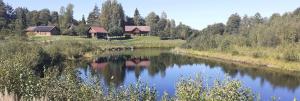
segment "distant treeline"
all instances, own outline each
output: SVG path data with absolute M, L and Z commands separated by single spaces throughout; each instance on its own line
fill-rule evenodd
M 271 17 L 266 18 L 262 17 L 258 12 L 253 16 L 247 16 L 241 17 L 237 14 L 232 14 L 229 18 L 226 24 L 220 23 L 213 24 L 208 26 L 199 32 L 195 33 L 188 38 L 188 43 L 184 45 L 184 47 L 199 50 L 216 50 L 226 52 L 230 51 L 234 51 L 238 52 L 241 48 L 245 47 L 250 48 L 273 48 L 274 52 L 268 52 L 273 54 L 276 50 L 279 54 L 284 53 L 285 60 L 294 61 L 298 61 L 300 57 L 299 45 L 300 37 L 300 7 L 294 11 L 285 13 L 281 15 L 275 12 Z M 277 58 L 282 57 L 278 55 Z
M 269 18 L 264 18 L 258 13 L 254 14 L 256 15 L 250 17 L 246 15 L 242 18 L 237 14 L 232 14 L 229 18 L 226 24 L 220 23 L 213 24 L 208 26 L 199 32 L 194 34 L 190 36 L 188 40 L 190 42 L 185 46 L 191 48 L 196 48 L 202 50 L 216 48 L 220 48 L 224 49 L 229 48 L 230 45 L 244 46 L 253 47 L 276 47 L 282 45 L 288 45 L 298 43 L 300 40 L 300 7 L 294 11 L 286 13 L 282 15 L 275 13 Z
M 188 26 L 181 23 L 178 25 L 176 25 L 175 20 L 167 18 L 167 14 L 164 12 L 159 16 L 153 12 L 149 13 L 148 17 L 142 17 L 137 9 L 136 9 L 133 17 L 126 16 L 123 9 L 122 5 L 115 0 L 108 0 L 103 3 L 100 11 L 99 6 L 95 5 L 94 9 L 90 12 L 87 18 L 83 15 L 81 20 L 75 20 L 73 16 L 73 12 L 74 5 L 70 4 L 65 7 L 61 7 L 59 12 L 57 11 L 51 11 L 48 9 L 36 10 L 30 11 L 26 8 L 22 7 L 14 8 L 0 0 L 0 38 L 4 38 L 7 36 L 24 35 L 24 30 L 29 26 L 56 26 L 59 28 L 62 35 L 86 35 L 89 26 L 101 26 L 108 30 L 110 34 L 121 35 L 124 33 L 124 25 L 132 25 L 141 26 L 146 25 L 151 27 L 151 31 L 149 35 L 161 36 L 167 38 L 179 38 L 186 39 L 188 35 L 191 35 L 192 29 Z

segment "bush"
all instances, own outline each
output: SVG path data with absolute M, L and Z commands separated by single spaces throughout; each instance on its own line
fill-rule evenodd
M 239 55 L 239 51 L 234 50 L 233 52 L 232 50 L 232 55 L 234 56 Z
M 196 79 L 187 79 L 179 81 L 176 87 L 176 95 L 175 99 L 181 101 L 181 100 L 186 101 L 251 101 L 255 98 L 254 94 L 247 88 L 242 87 L 240 82 L 238 81 L 233 80 L 215 81 L 215 82 L 214 86 L 210 87 L 206 87 L 202 85 L 204 85 L 201 78 L 197 77 Z
M 68 58 L 79 58 L 85 54 L 83 53 L 89 52 L 93 50 L 94 50 L 93 44 L 90 42 L 83 42 L 73 41 L 69 40 L 71 41 L 56 41 L 48 46 L 46 50 L 51 54 L 53 55 L 59 53 Z
M 252 53 L 252 56 L 255 58 L 260 58 L 264 56 L 265 54 L 262 52 L 259 51 Z
M 284 52 L 283 57 L 285 60 L 290 61 L 299 61 L 300 60 L 300 56 L 299 55 L 296 51 L 292 50 L 290 51 L 288 51 Z

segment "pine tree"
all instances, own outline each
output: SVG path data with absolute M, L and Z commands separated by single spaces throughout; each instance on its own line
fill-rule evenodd
M 87 28 L 85 19 L 84 15 L 83 15 L 78 27 L 77 27 L 76 31 L 80 34 L 79 35 L 85 36 L 83 35 L 86 35 L 88 28 Z
M 99 19 L 100 15 L 100 10 L 96 4 L 92 12 L 89 13 L 87 21 L 87 24 L 91 26 L 92 25 L 97 25 L 95 26 L 100 25 Z
M 144 25 L 144 20 L 141 16 L 137 8 L 136 7 L 134 14 L 133 21 L 134 19 L 134 23 L 137 27 L 138 26 Z

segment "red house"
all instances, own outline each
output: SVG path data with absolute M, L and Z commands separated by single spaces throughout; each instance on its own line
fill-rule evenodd
M 125 33 L 132 35 L 140 35 L 149 33 L 151 29 L 150 26 L 125 26 Z
M 88 37 L 95 38 L 106 38 L 108 34 L 107 30 L 104 29 L 106 28 L 93 26 L 91 27 L 90 27 L 88 31 L 89 33 L 88 32 Z

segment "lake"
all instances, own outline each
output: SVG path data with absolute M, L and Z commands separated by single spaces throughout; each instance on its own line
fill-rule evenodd
M 196 58 L 173 54 L 168 52 L 168 50 L 150 49 L 146 50 L 125 51 L 119 52 L 109 52 L 95 57 L 86 64 L 79 66 L 79 76 L 84 82 L 88 82 L 90 77 L 97 76 L 103 81 L 105 86 L 113 85 L 120 86 L 125 85 L 134 84 L 139 81 L 146 83 L 153 87 L 155 87 L 160 96 L 163 92 L 167 92 L 171 95 L 175 95 L 175 90 L 176 82 L 182 78 L 193 77 L 197 75 L 201 75 L 208 86 L 213 84 L 214 80 L 219 79 L 231 78 L 232 79 L 241 81 L 244 86 L 250 88 L 253 92 L 258 94 L 262 100 L 271 100 L 272 97 L 275 96 L 280 100 L 285 101 L 291 101 L 295 98 L 300 99 L 300 77 L 295 75 L 289 74 L 283 74 L 275 72 L 271 72 L 267 70 L 263 69 L 253 68 L 244 67 L 233 64 Z

